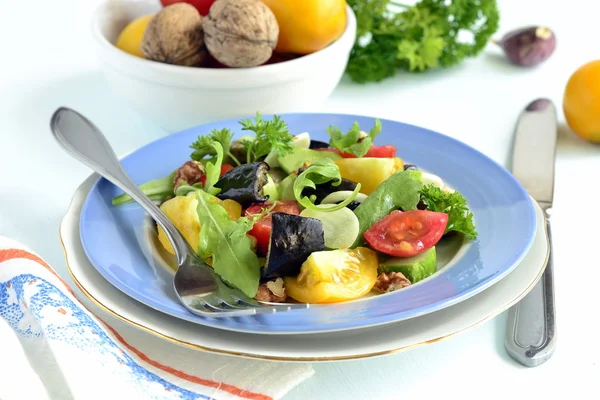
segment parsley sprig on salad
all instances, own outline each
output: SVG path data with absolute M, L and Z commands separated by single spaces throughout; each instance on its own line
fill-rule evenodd
M 463 195 L 444 186 L 440 178 L 433 179 L 415 167 L 406 169 L 394 146 L 375 144 L 383 127 L 377 118 L 367 134 L 356 122 L 345 133 L 335 126 L 328 126 L 329 142 L 311 140 L 308 132 L 293 136 L 284 120 L 278 116 L 267 119 L 257 113 L 255 119 L 241 120 L 237 140 L 233 129 L 215 129 L 191 143 L 190 159 L 167 176 L 140 185 L 140 189 L 156 201 L 202 258 L 226 281 L 258 300 L 282 302 L 290 297 L 300 302 L 321 303 L 346 301 L 358 298 L 373 290 L 380 292 L 396 290 L 426 278 L 437 270 L 436 245 L 451 232 L 472 239 L 478 237 L 473 216 Z M 132 201 L 126 194 L 113 198 L 113 205 L 121 205 Z M 169 252 L 170 245 L 159 231 L 159 240 Z
M 255 137 L 251 139 L 245 139 L 243 142 L 247 155 L 247 164 L 256 161 L 272 152 L 280 156 L 288 155 L 292 150 L 292 136 L 289 132 L 287 125 L 279 116 L 274 116 L 272 120 L 268 121 L 263 119 L 258 112 L 254 121 L 247 119 L 240 122 L 243 131 L 251 131 L 255 133 Z
M 469 238 L 473 239 L 477 237 L 477 232 L 473 220 L 473 214 L 469 209 L 467 203 L 467 199 L 459 192 L 444 191 L 441 189 L 432 185 L 426 185 L 421 190 L 421 200 L 427 207 L 431 211 L 443 212 L 448 214 L 448 223 L 445 232 L 447 233 L 453 231 L 462 233 Z

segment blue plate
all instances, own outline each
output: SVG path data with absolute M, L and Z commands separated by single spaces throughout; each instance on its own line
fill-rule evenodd
M 113 207 L 110 200 L 122 192 L 105 179 L 99 179 L 88 195 L 81 214 L 80 233 L 83 246 L 88 257 L 100 274 L 116 287 L 137 301 L 172 316 L 203 325 L 228 330 L 265 334 L 291 334 L 325 332 L 369 327 L 412 318 L 456 304 L 486 289 L 509 273 L 521 261 L 531 246 L 536 229 L 534 209 L 528 194 L 507 170 L 486 156 L 458 141 L 427 129 L 389 120 L 382 120 L 383 130 L 376 140 L 379 145 L 392 144 L 397 146 L 399 157 L 439 176 L 468 199 L 479 235 L 475 241 L 466 242 L 451 262 L 429 278 L 399 291 L 349 302 L 322 306 L 271 315 L 219 319 L 199 317 L 186 311 L 176 298 L 172 285 L 173 271 L 160 266 L 149 253 L 147 216 L 136 203 Z M 123 167 L 137 184 L 166 176 L 188 159 L 191 152 L 190 145 L 199 135 L 208 133 L 215 128 L 230 128 L 237 136 L 242 134 L 237 120 L 228 120 L 201 126 L 168 136 L 144 146 L 122 160 Z M 370 129 L 374 122 L 372 117 L 337 114 L 282 114 L 292 133 L 309 132 L 313 139 L 328 141 L 326 128 L 333 123 L 345 132 L 355 120 L 364 129 Z

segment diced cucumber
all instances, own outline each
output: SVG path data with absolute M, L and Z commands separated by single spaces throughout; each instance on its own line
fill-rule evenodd
M 305 209 L 300 213 L 300 216 L 314 218 L 320 220 L 323 226 L 325 247 L 329 249 L 337 249 L 350 247 L 358 235 L 359 229 L 359 224 L 358 219 L 354 213 L 349 209 L 345 207 L 344 208 L 330 212 Z M 329 205 L 321 205 L 326 208 Z M 334 207 L 335 203 L 329 206 Z
M 433 185 L 434 187 L 443 188 L 444 184 L 443 180 L 439 177 L 435 175 L 426 172 L 422 172 L 422 174 L 421 179 L 424 185 Z
M 262 191 L 264 196 L 269 196 L 269 201 L 273 202 L 279 200 L 279 195 L 277 186 L 269 174 L 267 174 L 267 182 L 263 187 Z
M 294 148 L 293 152 L 283 157 L 278 157 L 277 160 L 279 167 L 283 169 L 288 174 L 302 167 L 307 162 L 313 163 L 320 160 L 327 159 L 337 160 L 342 157 L 336 153 L 329 151 L 319 151 L 301 148 Z
M 436 248 L 432 247 L 426 251 L 413 257 L 401 258 L 390 258 L 380 263 L 380 269 L 385 272 L 400 272 L 413 283 L 413 284 L 430 276 L 437 271 L 437 265 Z
M 296 200 L 293 191 L 293 186 L 296 179 L 298 175 L 290 174 L 278 184 L 277 188 L 279 200 Z

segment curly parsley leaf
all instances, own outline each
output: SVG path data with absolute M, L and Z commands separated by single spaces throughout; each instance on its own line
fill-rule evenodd
M 352 80 L 359 83 L 377 82 L 395 75 L 398 70 L 406 70 L 412 72 L 419 72 L 438 67 L 449 67 L 459 64 L 467 58 L 476 56 L 481 52 L 498 28 L 499 14 L 496 0 L 421 0 L 412 6 L 403 5 L 391 0 L 348 0 L 356 15 L 358 27 L 357 38 L 351 53 L 346 71 Z
M 476 238 L 478 234 L 473 221 L 473 215 L 468 207 L 466 198 L 457 191 L 451 192 L 446 192 L 432 185 L 426 185 L 421 190 L 421 201 L 426 205 L 428 210 L 438 212 L 443 212 L 449 215 L 448 222 L 445 233 L 453 231 L 460 232 L 464 234 L 471 239 Z
M 286 123 L 278 116 L 274 116 L 272 120 L 264 120 L 258 111 L 254 121 L 247 119 L 239 122 L 242 126 L 242 130 L 252 131 L 256 134 L 254 140 L 244 140 L 243 143 L 246 150 L 247 158 L 246 162 L 249 163 L 255 162 L 272 152 L 276 153 L 279 156 L 284 156 L 290 154 L 293 149 L 293 145 L 292 136 L 289 131 Z
M 330 137 L 329 145 L 340 150 L 343 153 L 351 153 L 359 158 L 364 156 L 370 148 L 375 138 L 378 136 L 382 129 L 381 123 L 379 119 L 376 119 L 375 123 L 370 132 L 367 136 L 362 137 L 360 127 L 358 123 L 355 121 L 349 131 L 345 134 L 338 128 L 332 125 L 327 130 Z
M 212 156 L 217 156 L 218 153 L 213 145 L 213 142 L 218 142 L 221 146 L 224 154 L 230 153 L 231 142 L 233 137 L 232 132 L 228 129 L 225 128 L 220 130 L 214 129 L 209 135 L 199 136 L 195 142 L 190 146 L 194 151 L 191 155 L 191 159 L 197 161 L 202 161 L 207 155 Z

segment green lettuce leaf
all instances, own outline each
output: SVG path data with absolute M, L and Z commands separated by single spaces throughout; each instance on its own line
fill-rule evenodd
M 364 244 L 364 240 L 363 235 L 365 231 L 372 227 L 374 223 L 398 209 L 405 211 L 416 210 L 421 196 L 420 191 L 423 185 L 421 181 L 422 172 L 413 170 L 403 171 L 402 170 L 395 173 L 386 180 L 357 207 L 354 211 L 359 221 L 359 235 L 354 243 L 352 247 L 357 247 Z
M 302 196 L 302 192 L 306 187 L 316 189 L 316 185 L 325 183 L 334 180 L 333 186 L 339 186 L 342 181 L 341 174 L 337 165 L 331 159 L 323 159 L 312 164 L 301 173 L 293 182 L 293 191 L 295 199 L 304 207 L 311 210 L 329 212 L 340 210 L 353 201 L 360 191 L 361 185 L 358 183 L 352 195 L 341 203 L 333 207 L 329 205 L 320 206 L 314 204 L 315 196 Z
M 254 220 L 242 217 L 235 221 L 230 220 L 225 209 L 213 200 L 213 196 L 203 191 L 197 191 L 198 204 L 197 210 L 201 226 L 199 248 L 200 257 L 205 258 L 212 257 L 212 266 L 217 274 L 232 285 L 238 288 L 252 299 L 256 294 L 258 289 L 260 277 L 260 262 L 253 248 L 252 243 L 247 233 L 253 226 Z
M 152 180 L 138 186 L 138 188 L 152 200 L 157 201 L 163 201 L 165 198 L 174 194 L 174 179 L 176 170 L 166 177 L 154 180 Z M 132 202 L 134 200 L 128 195 L 124 193 L 118 196 L 117 196 L 112 199 L 112 204 L 116 206 Z
M 382 126 L 380 120 L 376 119 L 375 124 L 368 135 L 361 140 L 361 131 L 358 123 L 354 122 L 350 130 L 345 134 L 341 132 L 339 128 L 331 125 L 328 129 L 328 133 L 330 137 L 329 145 L 340 150 L 343 153 L 350 153 L 359 158 L 364 157 L 370 148 L 374 140 L 382 130 Z
M 224 157 L 223 147 L 218 141 L 213 141 L 212 145 L 217 155 L 216 161 L 208 161 L 205 166 L 206 176 L 206 181 L 204 186 L 204 190 L 208 193 L 214 195 L 218 194 L 221 189 L 214 187 L 220 177 L 220 172 Z

